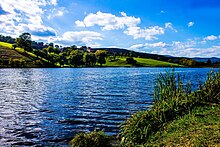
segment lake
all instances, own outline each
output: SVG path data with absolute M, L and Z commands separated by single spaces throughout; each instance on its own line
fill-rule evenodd
M 116 135 L 118 131 L 118 125 L 121 123 L 133 113 L 140 110 L 145 110 L 152 105 L 153 99 L 153 92 L 156 79 L 159 73 L 163 73 L 172 69 L 166 68 L 50 68 L 29 68 L 25 69 L 0 69 L 0 146 L 19 145 L 17 146 L 28 145 L 48 146 L 55 144 L 57 145 L 68 146 L 68 140 L 74 136 L 77 132 L 86 132 L 94 130 L 94 128 L 103 129 L 108 135 Z M 198 85 L 199 80 L 202 84 L 211 69 L 207 68 L 178 68 L 174 70 L 184 77 L 184 82 L 191 81 L 195 89 Z

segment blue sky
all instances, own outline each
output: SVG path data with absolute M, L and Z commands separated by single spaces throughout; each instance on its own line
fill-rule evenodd
M 65 46 L 74 45 L 80 46 L 84 45 L 92 47 L 115 47 L 124 48 L 136 51 L 166 55 L 190 57 L 220 57 L 220 2 L 216 0 L 154 0 L 66 0 L 0 0 L 0 34 L 17 37 L 23 32 L 28 32 L 32 34 L 32 39 L 36 41 L 51 42 Z

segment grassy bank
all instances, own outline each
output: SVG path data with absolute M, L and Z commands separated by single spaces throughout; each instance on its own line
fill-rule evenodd
M 220 96 L 220 72 L 211 72 L 208 76 L 206 82 L 202 85 L 200 85 L 199 90 L 192 92 L 190 84 L 183 85 L 183 79 L 173 71 L 159 76 L 155 86 L 154 99 L 154 105 L 145 111 L 141 111 L 134 114 L 121 125 L 118 137 L 120 141 L 116 146 L 126 146 L 130 147 L 137 146 L 219 146 L 220 144 Z
M 191 92 L 191 84 L 184 85 L 180 77 L 173 72 L 165 75 L 161 75 L 158 79 L 155 87 L 154 100 L 155 101 L 153 105 L 149 110 L 145 111 L 138 112 L 132 116 L 121 126 L 120 135 L 122 139 L 122 146 L 131 146 L 142 145 L 146 146 L 159 141 L 162 140 L 164 141 L 164 135 L 166 134 L 172 138 L 176 135 L 176 138 L 180 140 L 184 138 L 187 138 L 187 134 L 182 134 L 183 136 L 174 133 L 187 132 L 187 131 L 184 125 L 186 124 L 180 124 L 179 128 L 171 128 L 170 130 L 174 129 L 173 137 L 171 134 L 168 130 L 169 130 L 169 125 L 174 126 L 178 124 L 178 122 L 188 121 L 190 122 L 193 118 L 193 116 L 196 116 L 197 111 L 200 112 L 207 106 L 209 110 L 212 106 L 219 106 L 220 98 L 220 72 L 216 73 L 210 73 L 205 83 L 201 85 L 200 89 L 194 92 Z M 198 131 L 191 134 L 190 139 L 196 140 L 192 142 L 199 142 L 200 137 L 202 133 Z M 219 136 L 217 136 L 216 143 L 208 139 L 201 143 L 213 142 L 213 144 L 220 144 Z M 217 124 L 210 119 L 207 123 L 214 124 L 210 126 L 215 128 Z M 195 145 L 189 140 L 184 143 L 191 146 Z M 216 116 L 213 115 L 214 119 L 218 119 L 219 115 L 218 111 Z M 205 120 L 200 120 L 202 124 L 206 124 Z M 166 141 L 163 145 L 165 145 L 170 142 Z M 177 143 L 173 142 L 173 146 Z M 212 133 L 207 131 L 206 133 Z M 216 130 L 214 130 L 217 134 Z M 190 135 L 190 129 L 189 132 Z

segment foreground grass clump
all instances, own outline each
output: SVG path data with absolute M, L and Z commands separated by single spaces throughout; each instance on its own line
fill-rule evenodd
M 102 131 L 92 131 L 94 132 L 86 133 L 88 134 L 82 133 L 78 134 L 72 139 L 70 143 L 72 147 L 108 147 L 112 146 L 110 144 L 110 140 L 111 140 L 109 136 L 106 136 L 104 132 Z
M 121 127 L 119 136 L 122 138 L 121 143 L 122 146 L 134 146 L 147 144 L 151 142 L 151 138 L 157 133 L 163 131 L 163 130 L 167 124 L 176 119 L 185 115 L 189 114 L 195 107 L 211 103 L 219 103 L 220 93 L 220 72 L 216 73 L 212 72 L 208 75 L 207 81 L 202 85 L 198 91 L 191 92 L 191 86 L 192 85 L 188 84 L 184 86 L 182 80 L 179 75 L 175 75 L 174 71 L 171 73 L 168 72 L 164 75 L 160 75 L 158 79 L 155 87 L 154 100 L 155 101 L 153 105 L 149 110 L 136 113 L 129 118 Z

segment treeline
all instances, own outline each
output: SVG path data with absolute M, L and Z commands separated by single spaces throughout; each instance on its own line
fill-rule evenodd
M 61 66 L 59 67 L 68 66 L 72 67 L 91 66 L 95 66 L 98 62 L 101 66 L 106 63 L 107 57 L 109 62 L 113 62 L 117 60 L 117 58 L 126 57 L 127 64 L 131 64 L 138 67 L 137 61 L 132 58 L 136 57 L 141 58 L 146 58 L 158 60 L 183 65 L 187 67 L 208 67 L 218 65 L 218 63 L 212 63 L 210 59 L 206 62 L 198 62 L 190 58 L 169 57 L 160 55 L 144 53 L 141 53 L 124 49 L 112 48 L 101 48 L 93 49 L 89 47 L 83 46 L 79 48 L 75 45 L 68 47 L 63 47 L 59 45 L 54 45 L 54 43 L 50 43 L 36 42 L 31 40 L 31 33 L 22 33 L 19 37 L 15 39 L 9 36 L 0 35 L 0 41 L 14 44 L 13 45 L 13 48 L 19 47 L 24 48 L 25 51 L 34 53 L 37 57 L 37 61 L 39 65 L 43 65 L 42 58 L 46 60 L 52 66 Z
M 52 43 L 46 43 L 46 44 L 43 42 L 41 42 L 31 41 L 31 47 L 35 49 L 40 49 L 47 48 L 49 46 L 53 46 L 55 45 Z M 8 36 L 0 35 L 0 41 L 3 42 L 9 43 L 13 44 L 16 43 L 16 38 L 14 38 L 10 36 Z M 56 45 L 55 46 L 61 48 L 62 48 L 62 46 Z
M 58 45 L 53 45 L 55 44 L 51 43 L 44 45 L 41 43 L 37 43 L 40 44 L 45 47 L 42 49 L 33 49 L 33 42 L 31 39 L 31 34 L 29 33 L 22 33 L 19 37 L 14 40 L 13 38 L 9 37 L 5 37 L 1 36 L 1 41 L 5 41 L 9 43 L 15 43 L 11 46 L 15 51 L 17 47 L 23 48 L 25 52 L 20 52 L 22 55 L 27 56 L 31 53 L 35 55 L 36 55 L 35 61 L 34 61 L 36 65 L 45 65 L 45 61 L 52 67 L 60 66 L 61 67 L 67 66 L 70 67 L 76 67 L 89 66 L 91 67 L 96 65 L 96 63 L 100 64 L 101 66 L 106 63 L 106 58 L 108 54 L 108 52 L 103 50 L 98 50 L 94 52 L 91 52 L 91 48 L 84 46 L 83 46 L 79 48 L 75 45 L 68 47 L 62 47 Z M 19 59 L 13 59 L 7 64 L 11 64 L 12 67 L 16 66 L 17 67 L 23 67 L 24 62 Z
M 186 66 L 187 67 L 207 67 L 212 66 L 215 64 L 211 62 L 211 60 L 209 60 L 206 62 L 197 62 L 197 61 L 190 58 L 178 58 L 176 59 L 169 59 L 168 62 L 175 63 Z M 216 64 L 218 63 L 214 63 Z

